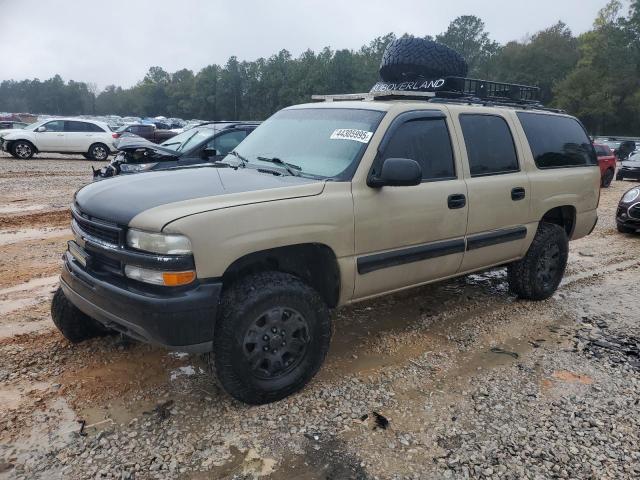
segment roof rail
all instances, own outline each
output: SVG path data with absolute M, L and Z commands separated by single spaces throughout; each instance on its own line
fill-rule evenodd
M 420 100 L 437 103 L 472 104 L 490 106 L 502 106 L 516 108 L 525 108 L 555 112 L 563 111 L 545 107 L 538 101 L 539 91 L 538 87 L 462 77 L 445 77 L 440 79 L 393 83 L 379 82 L 367 93 L 328 95 L 313 95 L 311 100 L 328 102 L 337 101 L 360 100 Z

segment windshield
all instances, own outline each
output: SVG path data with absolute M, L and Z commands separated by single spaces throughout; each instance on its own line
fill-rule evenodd
M 639 153 L 635 153 L 631 155 L 630 156 L 628 160 L 632 162 L 640 162 L 640 151 Z
M 283 110 L 272 116 L 236 147 L 234 151 L 250 163 L 265 168 L 283 168 L 272 160 L 277 159 L 294 166 L 298 174 L 324 178 L 337 177 L 355 167 L 385 112 L 372 110 L 335 108 L 305 108 Z M 239 159 L 230 154 L 223 161 L 235 164 Z
M 48 119 L 46 120 L 40 121 L 27 125 L 29 126 L 24 127 L 24 130 L 28 130 L 32 131 L 34 130 L 45 123 L 51 120 L 52 119 Z
M 185 151 L 185 150 L 202 142 L 213 136 L 215 132 L 212 128 L 200 127 L 195 127 L 172 137 L 161 144 L 163 147 L 174 150 L 178 152 Z

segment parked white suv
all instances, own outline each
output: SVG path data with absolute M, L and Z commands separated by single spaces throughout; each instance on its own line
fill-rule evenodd
M 106 123 L 90 120 L 68 118 L 50 119 L 35 123 L 23 129 L 3 135 L 0 141 L 0 148 L 18 159 L 29 159 L 36 153 L 42 152 L 55 153 L 75 153 L 82 154 L 87 159 L 99 161 L 105 161 L 111 152 L 116 150 L 113 144 L 114 138 L 112 132 Z

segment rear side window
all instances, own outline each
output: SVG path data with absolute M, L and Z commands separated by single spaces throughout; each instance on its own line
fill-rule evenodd
M 597 157 L 593 146 L 581 124 L 575 118 L 524 112 L 518 112 L 517 114 L 525 133 L 537 167 L 541 169 L 586 166 L 597 165 Z
M 66 121 L 65 124 L 65 131 L 68 132 L 87 132 L 86 125 L 88 125 L 84 122 L 76 121 Z
M 611 156 L 612 154 L 608 146 L 602 145 L 594 145 L 594 146 L 597 156 Z
M 470 114 L 464 114 L 459 117 L 465 142 L 471 175 L 471 177 L 511 173 L 519 171 L 519 165 L 512 135 L 508 125 L 502 117 L 490 115 Z
M 398 127 L 389 141 L 383 154 L 383 159 L 392 158 L 405 158 L 414 160 L 421 165 L 423 180 L 438 180 L 456 178 L 453 154 L 448 130 L 444 119 L 416 119 L 410 120 Z

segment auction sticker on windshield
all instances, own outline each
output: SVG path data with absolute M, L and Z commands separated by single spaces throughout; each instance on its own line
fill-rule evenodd
M 368 143 L 373 135 L 373 132 L 366 131 L 357 129 L 337 129 L 331 134 L 330 139 L 335 139 L 352 140 L 357 141 L 363 143 Z

